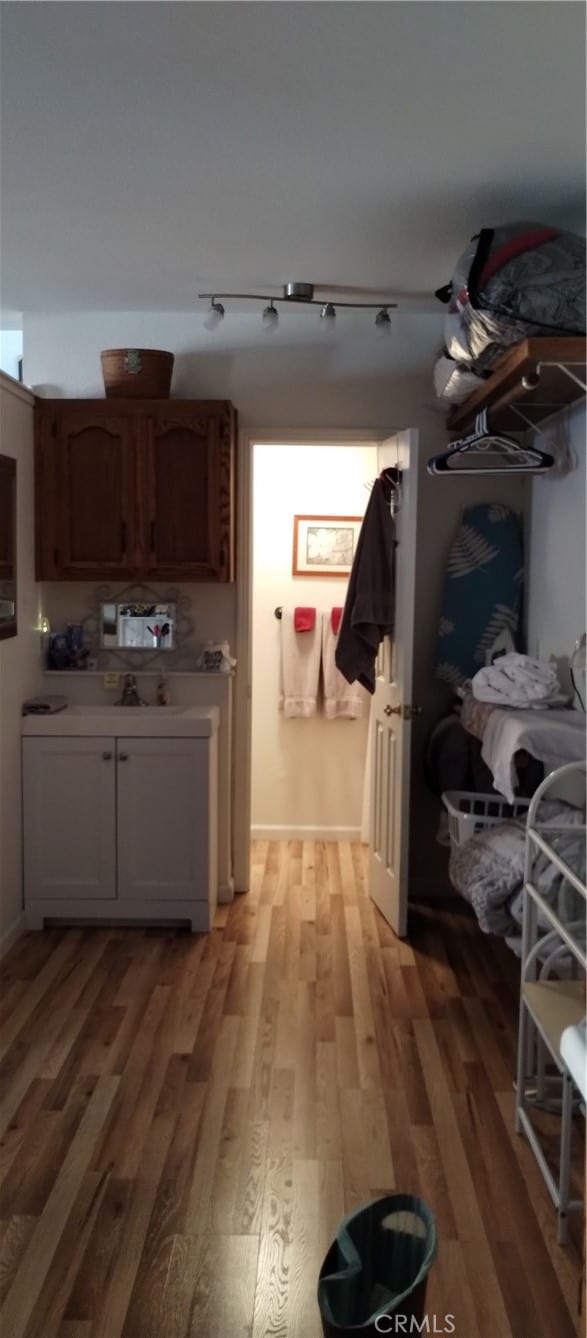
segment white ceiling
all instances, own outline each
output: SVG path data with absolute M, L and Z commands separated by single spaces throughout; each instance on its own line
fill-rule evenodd
M 18 311 L 193 310 L 198 289 L 277 285 L 290 278 L 420 296 L 434 310 L 433 289 L 448 279 L 458 254 L 478 227 L 520 217 L 582 229 L 584 217 L 584 11 L 582 3 L 296 3 L 2 3 L 2 217 L 1 286 L 3 308 Z

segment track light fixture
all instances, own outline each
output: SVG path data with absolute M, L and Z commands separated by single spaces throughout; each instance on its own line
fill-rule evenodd
M 206 316 L 205 321 L 206 328 L 213 331 L 221 322 L 225 314 L 225 309 L 222 303 L 218 301 L 215 296 L 211 296 L 210 307 Z
M 397 303 L 388 301 L 375 303 L 356 301 L 339 301 L 333 302 L 315 297 L 315 286 L 309 283 L 289 282 L 283 286 L 283 293 L 281 297 L 257 293 L 199 293 L 198 298 L 210 300 L 210 307 L 204 322 L 208 329 L 215 329 L 226 313 L 221 299 L 235 301 L 258 301 L 267 303 L 263 310 L 262 317 L 263 326 L 268 332 L 277 330 L 279 322 L 279 315 L 275 303 L 300 306 L 320 306 L 320 318 L 324 321 L 326 329 L 334 330 L 335 326 L 337 308 L 351 308 L 359 310 L 377 310 L 375 322 L 377 334 L 388 334 L 392 326 L 388 310 L 397 308 Z
M 272 300 L 267 307 L 264 308 L 262 319 L 264 328 L 268 332 L 273 332 L 277 329 L 279 317 L 278 312 Z

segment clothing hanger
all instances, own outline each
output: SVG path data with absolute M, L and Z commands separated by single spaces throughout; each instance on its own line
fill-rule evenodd
M 376 481 L 380 482 L 384 488 L 390 490 L 389 503 L 392 517 L 396 516 L 401 509 L 401 496 L 402 470 L 397 466 L 391 466 L 383 469 L 377 479 L 363 485 L 371 492 Z
M 541 473 L 550 470 L 554 464 L 553 456 L 533 446 L 523 446 L 512 437 L 491 431 L 488 425 L 486 408 L 476 416 L 474 429 L 472 433 L 451 443 L 447 450 L 433 457 L 427 464 L 427 472 L 433 476 L 486 474 Z M 465 455 L 473 458 L 493 455 L 502 459 L 502 463 L 486 467 L 474 466 L 468 467 L 467 463 L 451 465 L 451 459 Z

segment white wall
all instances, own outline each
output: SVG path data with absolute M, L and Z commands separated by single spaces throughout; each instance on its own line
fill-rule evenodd
M 575 641 L 586 630 L 586 411 L 581 407 L 568 416 L 568 439 L 574 459 L 574 468 L 564 477 L 555 473 L 532 479 L 529 555 L 528 646 L 530 653 L 544 659 L 554 658 L 558 660 L 564 688 L 570 688 L 568 677 L 568 658 Z
M 94 312 L 71 314 L 24 313 L 24 379 L 42 394 L 86 397 L 104 395 L 99 352 L 107 347 L 156 347 L 173 351 L 176 358 L 172 384 L 173 396 L 230 398 L 238 408 L 241 426 L 331 428 L 405 425 L 413 412 L 434 400 L 428 367 L 442 338 L 443 310 L 436 316 L 411 314 L 394 315 L 389 339 L 377 339 L 371 313 L 339 313 L 337 334 L 329 339 L 316 311 L 286 311 L 274 336 L 264 333 L 259 313 L 240 315 L 228 310 L 226 318 L 217 330 L 209 333 L 203 325 L 204 303 L 195 312 Z
M 24 698 L 39 691 L 41 680 L 39 621 L 39 592 L 34 578 L 33 397 L 0 372 L 0 452 L 17 460 L 17 575 L 18 633 L 16 637 L 0 641 L 0 954 L 7 949 L 22 926 L 21 787 L 21 706 Z
M 322 712 L 309 719 L 285 719 L 278 709 L 280 645 L 280 625 L 273 614 L 276 606 L 310 605 L 320 611 L 345 604 L 347 581 L 340 578 L 292 577 L 293 515 L 363 515 L 369 495 L 365 486 L 377 476 L 376 446 L 258 445 L 254 448 L 253 501 L 254 526 L 253 653 L 252 823 L 254 835 L 330 839 L 359 839 L 360 834 L 369 704 L 369 696 L 365 692 L 363 719 L 327 721 Z

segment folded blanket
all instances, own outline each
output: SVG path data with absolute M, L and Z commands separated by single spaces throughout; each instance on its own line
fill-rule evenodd
M 485 932 L 507 937 L 515 934 L 521 923 L 522 912 L 525 848 L 525 823 L 511 819 L 480 831 L 462 845 L 452 849 L 449 867 L 450 879 L 457 891 L 474 907 L 481 929 Z M 570 866 L 580 874 L 585 868 L 584 811 L 559 801 L 548 801 L 541 804 L 538 816 L 541 828 L 568 826 L 569 832 L 558 830 L 548 837 L 549 843 Z M 541 895 L 563 923 L 585 922 L 585 902 L 546 855 L 538 854 L 533 865 L 533 880 Z M 550 922 L 539 911 L 538 922 L 542 931 L 547 932 L 551 929 Z
M 501 657 L 491 665 L 480 669 L 472 679 L 472 691 L 476 700 L 520 707 L 537 704 L 544 705 L 560 696 L 560 685 L 556 674 L 550 665 L 533 659 L 527 656 L 512 652 Z

